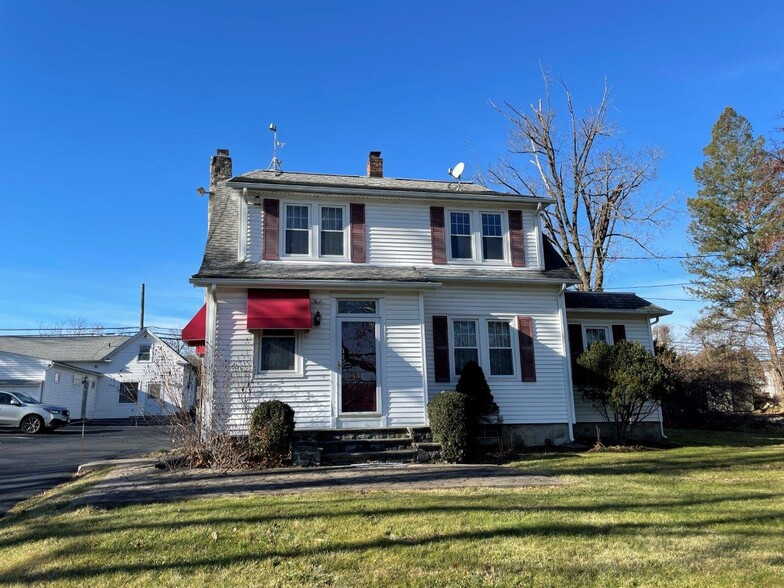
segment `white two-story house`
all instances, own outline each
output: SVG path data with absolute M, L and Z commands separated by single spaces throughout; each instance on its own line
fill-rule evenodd
M 579 430 L 591 433 L 599 414 L 573 390 L 570 357 L 595 340 L 637 339 L 652 349 L 650 322 L 669 312 L 631 294 L 593 294 L 565 292 L 577 280 L 542 232 L 540 217 L 549 200 L 493 191 L 471 183 L 384 178 L 380 152 L 370 152 L 366 177 L 257 170 L 234 177 L 227 149 L 212 157 L 207 244 L 202 265 L 190 282 L 205 289 L 205 305 L 184 332 L 184 339 L 203 347 L 214 377 L 209 378 L 204 417 L 234 432 L 246 431 L 250 410 L 262 400 L 280 399 L 295 409 L 296 427 L 303 430 L 416 427 L 428 425 L 427 404 L 437 393 L 453 389 L 466 362 L 472 360 L 481 364 L 500 410 L 506 436 L 530 444 L 569 442 Z M 656 419 L 650 426 L 657 434 L 661 426 Z

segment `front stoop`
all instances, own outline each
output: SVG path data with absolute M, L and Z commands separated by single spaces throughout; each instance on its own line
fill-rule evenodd
M 316 431 L 303 431 L 297 433 L 292 452 L 294 466 L 340 465 L 367 463 L 400 462 L 407 463 L 426 463 L 440 460 L 440 445 L 432 442 L 432 437 L 429 428 L 386 428 L 373 430 L 363 429 L 347 429 Z

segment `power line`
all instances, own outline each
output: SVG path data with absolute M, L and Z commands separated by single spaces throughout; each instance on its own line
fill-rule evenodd
M 692 282 L 682 282 L 680 283 L 675 283 L 652 285 L 647 285 L 625 286 L 619 286 L 611 288 L 607 288 L 606 290 L 615 290 L 632 289 L 655 288 L 668 287 L 690 285 Z

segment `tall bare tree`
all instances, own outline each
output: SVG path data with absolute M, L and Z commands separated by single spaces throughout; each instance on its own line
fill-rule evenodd
M 544 98 L 524 110 L 507 103 L 494 107 L 510 122 L 509 155 L 487 172 L 487 182 L 504 186 L 517 193 L 554 199 L 555 204 L 544 211 L 544 230 L 579 279 L 579 290 L 602 290 L 606 274 L 606 264 L 621 252 L 625 244 L 652 254 L 649 244 L 652 233 L 661 226 L 666 203 L 648 193 L 663 154 L 657 149 L 648 147 L 636 153 L 626 150 L 618 137 L 617 129 L 609 120 L 610 90 L 606 83 L 599 105 L 581 116 L 577 114 L 570 91 L 562 81 L 568 120 L 568 131 L 562 134 L 556 110 L 552 102 L 552 78 L 544 71 Z

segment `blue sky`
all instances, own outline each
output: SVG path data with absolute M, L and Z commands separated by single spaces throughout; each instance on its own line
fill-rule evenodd
M 667 152 L 655 190 L 675 198 L 680 213 L 658 243 L 661 254 L 687 253 L 685 198 L 695 190 L 692 174 L 717 116 L 729 104 L 750 120 L 759 134 L 774 128 L 784 107 L 784 48 L 779 37 L 784 8 L 781 2 L 703 2 L 486 2 L 480 3 L 374 2 L 0 2 L 0 170 L 3 180 L 0 201 L 0 329 L 33 327 L 79 317 L 108 326 L 134 325 L 138 320 L 139 284 L 147 282 L 147 323 L 171 328 L 183 325 L 200 304 L 202 293 L 187 282 L 199 265 L 206 227 L 206 203 L 194 190 L 208 183 L 209 156 L 218 148 L 230 148 L 236 172 L 268 166 L 271 155 L 268 124 L 274 120 L 286 145 L 281 155 L 286 170 L 362 174 L 369 149 L 382 150 L 387 176 L 441 178 L 456 161 L 485 166 L 505 154 L 507 123 L 490 107 L 490 101 L 526 105 L 542 96 L 540 62 L 567 81 L 581 109 L 598 100 L 606 76 L 613 90 L 613 116 L 630 148 L 655 143 Z M 649 287 L 688 281 L 678 261 L 631 261 L 613 266 L 607 288 L 630 288 L 677 312 L 668 322 L 687 326 L 698 309 L 678 286 Z

